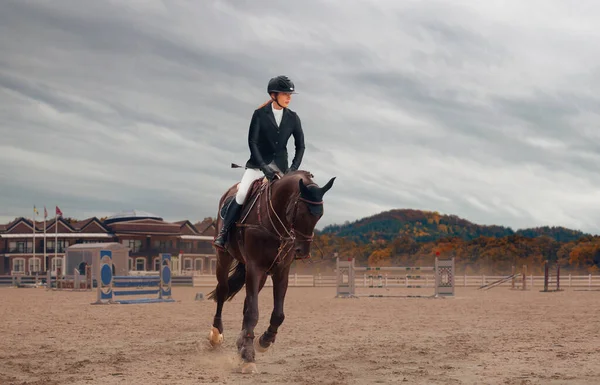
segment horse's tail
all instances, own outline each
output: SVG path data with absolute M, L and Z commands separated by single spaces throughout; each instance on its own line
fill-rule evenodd
M 226 300 L 231 301 L 237 293 L 242 289 L 245 284 L 246 271 L 245 264 L 235 261 L 237 262 L 230 270 L 228 281 L 228 292 Z M 207 299 L 213 299 L 216 303 L 216 288 L 208 294 Z

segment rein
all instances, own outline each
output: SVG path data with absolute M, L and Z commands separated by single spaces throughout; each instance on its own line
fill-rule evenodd
M 296 239 L 300 239 L 304 242 L 313 242 L 314 238 L 314 231 L 311 235 L 305 234 L 294 228 L 294 224 L 296 217 L 298 206 L 298 202 L 303 202 L 314 205 L 323 205 L 323 201 L 312 201 L 301 197 L 299 192 L 293 202 L 288 202 L 285 212 L 287 213 L 291 204 L 293 203 L 293 211 L 291 219 L 287 218 L 290 224 L 289 230 L 285 225 L 273 206 L 272 199 L 272 194 L 271 183 L 267 183 L 265 199 L 267 206 L 267 216 L 270 224 L 274 232 L 268 229 L 263 223 L 261 216 L 261 201 L 260 196 L 265 192 L 263 188 L 259 193 L 259 197 L 253 202 L 253 206 L 258 200 L 258 207 L 257 209 L 259 225 L 244 224 L 242 223 L 238 226 L 250 228 L 256 228 L 279 240 L 280 244 L 278 250 L 278 252 L 267 272 L 271 270 L 273 266 L 280 262 L 282 258 L 290 253 Z M 277 222 L 283 230 L 278 230 Z

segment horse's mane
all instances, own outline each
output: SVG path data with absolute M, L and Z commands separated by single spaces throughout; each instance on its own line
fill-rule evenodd
M 284 175 L 284 179 L 286 177 L 296 177 L 296 179 L 303 177 L 307 180 L 307 183 L 315 183 L 311 180 L 314 176 L 311 172 L 304 170 L 297 170 L 288 174 Z

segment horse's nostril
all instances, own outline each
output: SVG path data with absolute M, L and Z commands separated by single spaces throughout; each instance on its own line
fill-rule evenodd
M 295 253 L 298 254 L 302 252 L 302 249 L 300 247 L 296 247 L 295 249 Z

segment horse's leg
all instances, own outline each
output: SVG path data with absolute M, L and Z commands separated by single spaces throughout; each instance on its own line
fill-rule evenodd
M 267 278 L 267 276 L 265 273 L 261 278 L 258 291 L 260 292 L 264 286 L 266 282 Z M 248 303 L 247 296 L 244 301 L 243 312 L 243 314 L 245 314 L 247 310 Z M 241 349 L 241 340 L 238 340 L 238 349 Z
M 229 272 L 233 259 L 229 253 L 221 250 L 217 250 L 217 259 L 216 276 L 218 281 L 215 293 L 217 303 L 216 312 L 213 321 L 213 325 L 208 337 L 210 344 L 214 347 L 220 345 L 223 341 L 223 325 L 221 316 L 224 303 L 228 295 L 229 288 L 228 284 Z
M 240 355 L 244 362 L 242 369 L 242 373 L 257 373 L 255 362 L 255 353 L 253 344 L 254 338 L 254 331 L 255 327 L 258 322 L 259 313 L 258 304 L 258 295 L 261 284 L 266 274 L 256 267 L 253 263 L 249 263 L 246 267 L 246 295 L 243 318 L 242 329 L 237 344 Z
M 274 307 L 272 312 L 268 329 L 264 332 L 260 338 L 255 341 L 255 349 L 259 352 L 266 352 L 275 341 L 279 326 L 282 324 L 285 318 L 284 311 L 284 301 L 288 286 L 290 267 L 278 272 L 273 277 L 273 285 Z
M 242 335 L 244 334 L 240 334 L 240 336 L 237 341 L 236 344 L 237 344 L 238 352 L 241 353 L 241 349 L 243 348 L 243 340 Z M 261 278 L 258 291 L 260 292 L 265 284 L 266 282 L 267 276 L 265 273 Z M 248 306 L 248 297 L 246 297 L 244 301 L 243 312 L 244 315 L 247 312 Z

